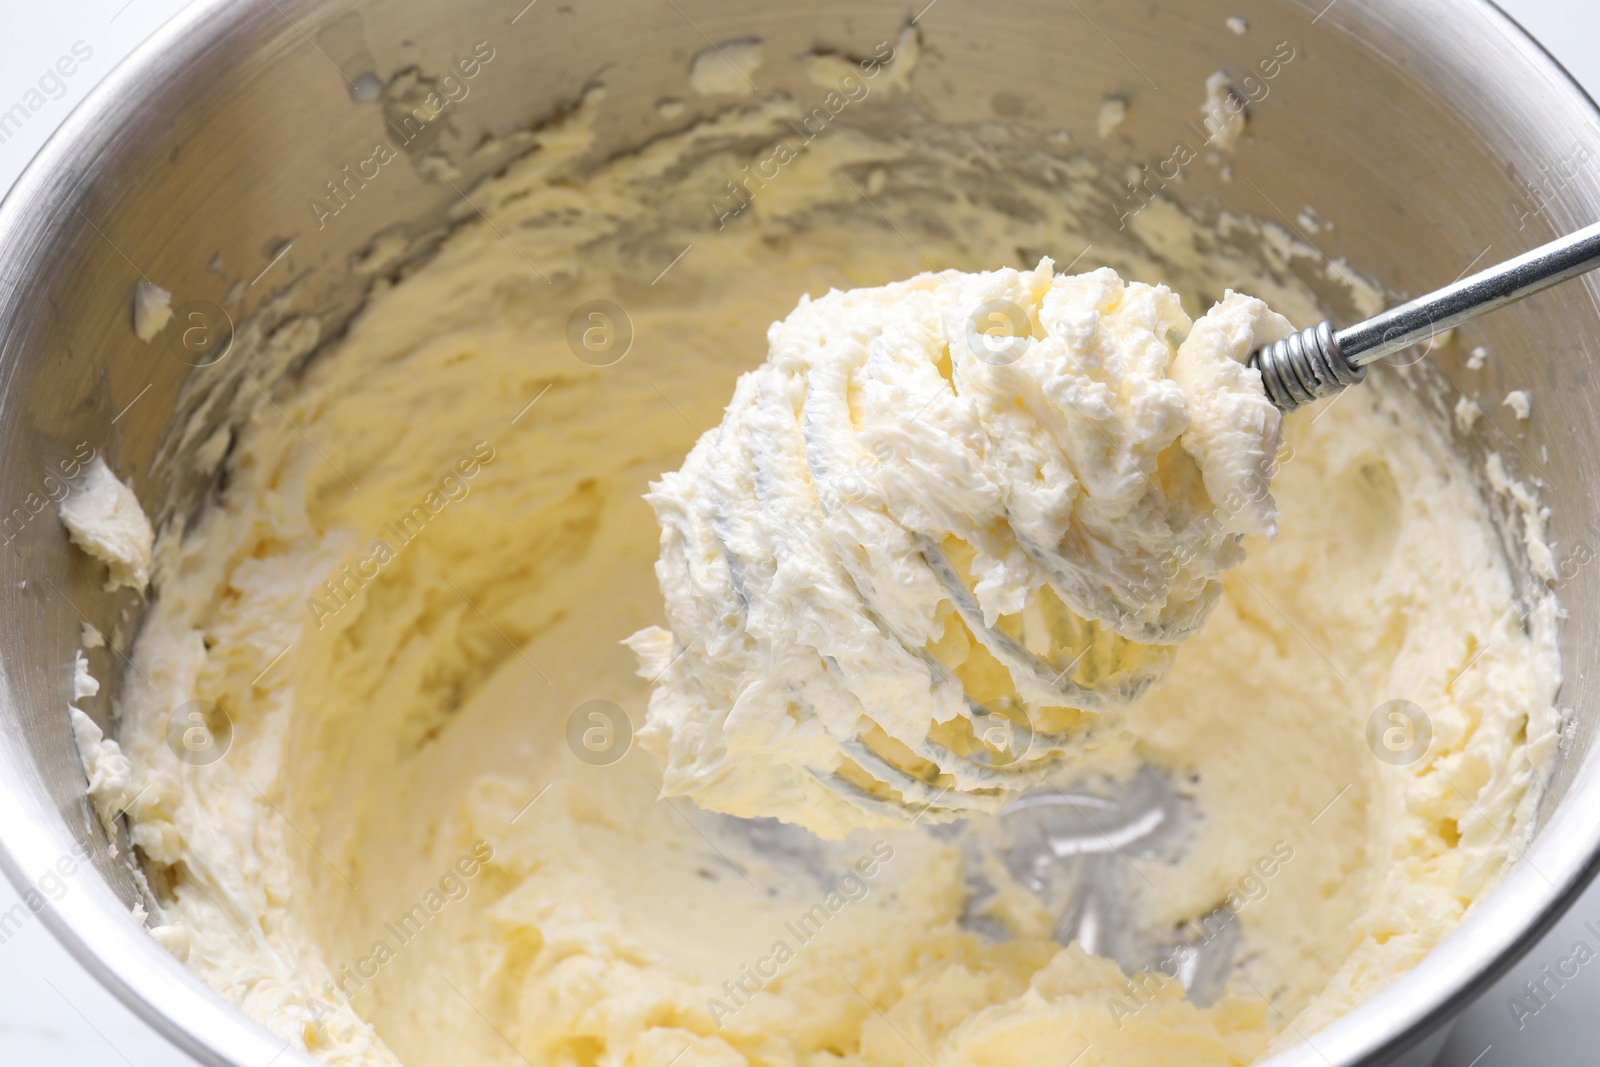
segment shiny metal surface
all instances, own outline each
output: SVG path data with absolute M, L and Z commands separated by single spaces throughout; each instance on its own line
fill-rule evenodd
M 1430 340 L 1465 323 L 1600 267 L 1600 224 L 1592 225 L 1337 332 L 1326 322 L 1263 348 L 1251 357 L 1251 365 L 1262 371 L 1269 395 L 1285 413 L 1362 381 L 1361 368 Z
M 1600 267 L 1600 225 L 1596 223 L 1336 333 L 1335 342 L 1346 359 L 1358 366 L 1370 364 L 1474 319 Z
M 684 125 L 716 104 L 691 98 L 683 115 L 668 120 L 655 101 L 684 95 L 686 64 L 708 42 L 756 36 L 768 42 L 763 91 L 804 85 L 796 54 L 821 45 L 855 53 L 895 34 L 916 9 L 838 0 L 760 6 L 715 0 L 622 0 L 566 6 L 484 2 L 203 0 L 157 34 L 71 116 L 0 207 L 0 514 L 6 519 L 0 637 L 0 866 L 22 888 L 82 845 L 94 859 L 39 916 L 104 983 L 203 1064 L 251 1067 L 313 1062 L 225 1005 L 127 917 L 141 890 L 82 799 L 83 776 L 64 714 L 80 623 L 87 618 L 125 649 L 143 608 L 136 596 L 103 593 L 95 568 L 68 546 L 42 487 L 45 471 L 86 442 L 132 479 L 158 524 L 183 523 L 215 487 L 190 478 L 189 453 L 212 429 L 249 411 L 248 388 L 304 369 L 243 358 L 201 430 L 188 440 L 169 430 L 201 401 L 177 352 L 136 341 L 129 328 L 129 293 L 142 275 L 175 291 L 175 303 L 203 299 L 268 334 L 291 314 L 315 314 L 324 338 L 338 335 L 371 280 L 349 268 L 375 232 L 402 224 L 419 253 L 462 214 L 461 191 L 507 162 L 518 130 L 562 110 L 595 83 L 607 88 L 596 157 Z M 1131 170 L 1178 202 L 1273 220 L 1325 255 L 1377 277 L 1393 300 L 1600 218 L 1600 115 L 1562 71 L 1493 7 L 1478 0 L 1355 0 L 1260 3 L 1243 38 L 1225 28 L 1232 3 L 945 3 L 918 16 L 929 45 L 913 87 L 918 106 L 945 123 L 1021 122 L 1042 131 L 1065 128 L 1108 161 L 1106 233 L 1143 205 L 1138 189 L 1114 177 Z M 1590 680 L 1600 662 L 1600 567 L 1562 569 L 1566 682 L 1559 702 L 1575 714 L 1537 838 L 1501 887 L 1448 942 L 1369 1004 L 1273 1061 L 1276 1067 L 1389 1063 L 1443 1039 L 1439 1028 L 1556 918 L 1594 871 L 1600 849 L 1600 700 Z M 1520 475 L 1543 479 L 1558 558 L 1593 542 L 1600 517 L 1600 418 L 1596 415 L 1597 287 L 1587 279 L 1542 295 L 1473 326 L 1473 340 L 1497 354 L 1485 371 L 1468 371 L 1451 352 L 1407 373 L 1443 414 L 1461 389 L 1538 389 L 1539 415 L 1529 429 L 1499 421 L 1466 445 L 1478 456 L 1497 448 Z M 451 153 L 459 170 L 452 183 L 427 179 L 417 166 L 389 169 L 330 219 L 307 208 L 382 135 L 383 114 L 363 97 L 364 74 L 439 70 L 483 40 L 497 57 L 449 117 L 448 136 L 417 147 Z M 1206 76 L 1223 66 L 1252 101 L 1250 131 L 1230 169 L 1195 166 L 1174 181 L 1153 177 L 1198 112 Z M 1094 120 L 1108 92 L 1131 101 L 1119 138 L 1097 143 Z M 1281 41 L 1295 54 L 1270 80 L 1259 65 Z M 1334 268 L 1301 259 L 1312 284 Z M 1305 226 L 1303 205 L 1338 228 Z M 1355 310 L 1335 301 L 1328 314 L 1350 322 Z M 507 149 L 475 155 L 487 134 Z
M 1332 396 L 1366 379 L 1366 367 L 1348 359 L 1341 349 L 1331 323 L 1325 321 L 1258 349 L 1250 358 L 1250 365 L 1261 373 L 1266 394 L 1286 414 L 1324 397 Z

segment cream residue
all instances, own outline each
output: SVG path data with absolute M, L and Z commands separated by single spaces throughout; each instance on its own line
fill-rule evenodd
M 81 650 L 74 653 L 73 690 L 72 701 L 77 702 L 85 697 L 97 695 L 100 689 L 100 684 L 90 673 L 87 659 Z
M 1076 724 L 1062 709 L 1115 710 L 1161 675 L 1176 644 L 1199 627 L 1220 589 L 1219 575 L 1242 560 L 1238 536 L 1275 533 L 1276 511 L 1268 488 L 1281 420 L 1246 358 L 1293 329 L 1259 300 L 1231 293 L 1196 324 L 1166 287 L 1124 282 L 1109 268 L 1079 277 L 1056 276 L 1048 259 L 1035 270 L 933 275 L 806 300 L 769 332 L 769 360 L 739 383 L 721 426 L 702 437 L 681 470 L 664 476 L 648 495 L 663 529 L 659 578 L 672 631 L 651 627 L 632 638 L 643 677 L 658 680 L 641 740 L 666 761 L 664 789 L 730 815 L 779 817 L 830 837 L 886 819 L 996 809 L 1037 782 L 1034 759 L 1002 776 L 970 765 L 986 730 L 1012 721 L 993 709 L 965 727 L 973 699 L 1058 733 Z
M 819 87 L 849 96 L 864 79 L 876 79 L 880 73 L 886 75 L 880 84 L 887 89 L 905 91 L 920 56 L 920 36 L 914 27 L 904 27 L 893 43 L 887 41 L 879 42 L 870 55 L 858 58 L 831 52 L 810 53 L 804 59 L 809 81 Z
M 117 741 L 105 737 L 103 732 L 86 713 L 75 707 L 69 706 L 72 728 L 88 780 L 88 793 L 96 802 L 102 814 L 111 819 L 119 812 L 129 793 L 131 765 L 123 754 Z
M 170 292 L 141 278 L 135 284 L 132 305 L 132 315 L 134 332 L 141 341 L 149 343 L 163 330 L 172 317 Z
M 689 79 L 691 88 L 700 95 L 730 95 L 751 96 L 757 91 L 754 77 L 763 60 L 761 44 L 758 40 L 737 40 L 709 46 L 696 54 L 692 60 Z
M 1235 1065 L 1292 1043 L 1371 997 L 1452 932 L 1518 853 L 1553 754 L 1554 605 L 1545 598 L 1522 626 L 1499 540 L 1465 465 L 1394 376 L 1381 372 L 1322 411 L 1288 418 L 1274 488 L 1279 538 L 1250 536 L 1206 623 L 1098 753 L 1113 778 L 1144 762 L 1162 769 L 1201 817 L 1180 862 L 1130 854 L 1124 905 L 1152 929 L 1207 913 L 1281 840 L 1296 856 L 1239 917 L 1239 974 L 1220 1000 L 1203 1009 L 1159 981 L 1151 1004 L 1122 1019 L 1107 1007 L 1131 981 L 1121 966 L 1017 925 L 1003 941 L 965 925 L 970 873 L 961 850 L 920 822 L 826 842 L 779 823 L 734 821 L 661 794 L 651 753 L 596 754 L 582 741 L 598 700 L 616 740 L 643 723 L 647 689 L 621 639 L 664 620 L 654 574 L 660 538 L 641 494 L 717 423 L 739 376 L 761 366 L 769 324 L 791 313 L 799 295 L 886 285 L 932 267 L 989 272 L 1032 247 L 1085 271 L 1102 266 L 1214 302 L 1229 277 L 1302 326 L 1326 315 L 1298 276 L 1341 274 L 1282 232 L 1227 215 L 1209 232 L 1158 200 L 1118 235 L 1093 162 L 1039 157 L 1050 145 L 925 127 L 879 142 L 842 125 L 801 150 L 725 229 L 704 206 L 813 105 L 802 100 L 749 108 L 594 166 L 588 107 L 537 133 L 537 151 L 479 187 L 437 254 L 374 287 L 367 310 L 317 359 L 318 321 L 286 319 L 281 300 L 240 326 L 231 358 L 190 378 L 200 415 L 176 439 L 194 453 L 225 414 L 237 430 L 217 499 L 190 527 L 166 527 L 156 552 L 159 581 L 121 693 L 127 796 L 106 795 L 121 774 L 107 739 L 82 731 L 102 812 L 123 805 L 161 910 L 152 934 L 223 996 L 289 1043 L 336 1065 L 579 1063 L 656 1067 L 835 1062 L 871 1067 L 1026 1062 L 1091 1047 L 1079 1063 Z M 1431 716 L 1434 746 L 1406 768 L 1379 762 L 1364 739 L 1371 711 L 1391 699 L 1412 700 Z M 567 347 L 568 318 L 590 298 L 623 304 L 639 343 L 619 362 L 600 368 Z M 181 763 L 166 739 L 173 710 L 194 699 L 215 702 L 233 720 L 233 749 L 209 767 Z M 497 458 L 413 537 L 391 532 L 483 439 Z M 857 192 L 873 170 L 884 179 L 875 214 Z M 344 590 L 331 616 L 312 612 L 329 582 Z
M 1124 123 L 1127 113 L 1127 102 L 1123 97 L 1111 96 L 1104 99 L 1096 119 L 1097 135 L 1102 138 L 1108 137 Z
M 114 820 L 126 807 L 132 794 L 133 767 L 116 740 L 106 738 L 99 726 L 75 704 L 84 698 L 96 695 L 100 689 L 100 683 L 90 674 L 86 658 L 79 650 L 74 656 L 71 702 L 67 708 L 74 737 L 87 778 L 87 790 L 112 839 L 112 852 L 116 854 Z
M 1248 120 L 1243 99 L 1235 92 L 1230 76 L 1225 71 L 1217 71 L 1208 77 L 1205 84 L 1206 96 L 1200 110 L 1208 137 L 1208 144 L 1218 148 L 1231 149 L 1245 132 Z
M 86 469 L 81 481 L 75 482 L 59 507 L 60 517 L 73 542 L 90 555 L 106 563 L 108 568 L 106 590 L 129 587 L 142 591 L 149 583 L 154 533 L 130 485 L 118 480 L 101 457 L 96 456 Z
M 1549 516 L 1549 509 L 1545 507 L 1531 487 L 1524 482 L 1513 478 L 1507 472 L 1503 457 L 1498 451 L 1488 454 L 1485 465 L 1486 475 L 1493 490 L 1512 499 L 1521 514 L 1523 539 L 1529 562 L 1540 579 L 1553 582 L 1558 578 L 1554 554 L 1545 535 L 1545 524 Z

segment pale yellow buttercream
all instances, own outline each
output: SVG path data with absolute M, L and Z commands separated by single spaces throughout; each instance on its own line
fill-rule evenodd
M 574 168 L 590 136 L 583 111 L 540 134 L 538 151 L 473 194 L 494 225 L 466 221 L 424 267 L 378 286 L 349 333 L 249 417 L 226 459 L 227 487 L 194 527 L 157 542 L 154 601 L 124 690 L 118 794 L 159 900 L 159 937 L 223 995 L 285 1039 L 335 1064 L 680 1066 L 1010 1064 L 1242 1063 L 1319 1027 L 1378 991 L 1450 932 L 1516 853 L 1552 751 L 1554 662 L 1523 626 L 1488 514 L 1462 464 L 1393 382 L 1380 381 L 1285 423 L 1288 452 L 1274 480 L 1278 540 L 1251 539 L 1205 628 L 1180 649 L 1165 682 L 1126 712 L 1126 735 L 1104 768 L 1116 776 L 1147 760 L 1170 774 L 1201 814 L 1180 862 L 1136 858 L 1129 903 L 1146 925 L 1177 924 L 1233 899 L 1247 952 L 1227 995 L 1201 1010 L 1166 983 L 1028 932 L 993 945 L 961 926 L 968 882 L 961 851 L 920 824 L 821 841 L 767 822 L 750 827 L 659 793 L 659 765 L 637 746 L 612 765 L 569 737 L 569 719 L 587 701 L 611 701 L 642 727 L 647 689 L 622 638 L 663 620 L 654 574 L 658 532 L 643 491 L 718 420 L 736 378 L 766 357 L 765 331 L 804 295 L 888 282 L 932 268 L 995 269 L 1044 240 L 1063 262 L 1082 250 L 1071 183 L 1040 191 L 1027 212 L 953 201 L 937 231 L 916 228 L 914 171 L 893 171 L 912 150 L 841 129 L 797 157 L 724 228 L 703 201 L 775 127 L 759 107 L 591 170 Z M 1108 246 L 1081 261 L 1190 292 L 1214 268 L 1302 324 L 1318 312 L 1307 290 L 1212 244 L 1168 206 L 1144 210 L 1133 227 L 1167 250 L 1160 261 Z M 1374 708 L 1396 698 L 1427 709 L 1434 747 L 1408 767 L 1376 760 L 1363 732 Z M 195 699 L 215 702 L 233 722 L 232 750 L 208 766 L 180 760 L 168 741 L 172 711 Z M 568 315 L 591 298 L 615 301 L 631 320 L 632 348 L 610 367 L 567 347 Z M 928 188 L 951 188 L 980 165 L 954 156 Z M 867 189 L 896 225 L 861 203 Z

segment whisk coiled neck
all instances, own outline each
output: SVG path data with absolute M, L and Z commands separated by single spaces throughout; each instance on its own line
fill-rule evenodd
M 1352 365 L 1341 352 L 1331 323 L 1323 322 L 1265 346 L 1250 357 L 1249 365 L 1260 371 L 1267 395 L 1281 411 L 1287 413 L 1363 381 L 1367 367 Z

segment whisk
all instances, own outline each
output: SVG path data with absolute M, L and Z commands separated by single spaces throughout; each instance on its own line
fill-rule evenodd
M 1595 224 L 1345 329 L 1337 330 L 1327 320 L 1256 351 L 1249 364 L 1260 371 L 1268 397 L 1285 414 L 1364 380 L 1367 365 L 1435 337 L 1467 321 L 1600 267 L 1600 224 Z
M 1086 685 L 1071 677 L 1076 661 L 1065 666 L 1030 652 L 1011 636 L 986 623 L 964 577 L 936 545 L 923 544 L 923 558 L 949 594 L 956 615 L 1017 681 L 1016 695 L 1003 709 L 968 697 L 966 715 L 968 743 L 942 743 L 931 737 L 918 751 L 898 757 L 862 738 L 846 744 L 844 751 L 869 781 L 859 782 L 837 772 L 821 776 L 827 785 L 861 807 L 893 815 L 925 815 L 935 821 L 999 809 L 1058 770 L 1061 757 L 1085 741 L 1083 730 L 1048 730 L 1032 716 L 1033 708 L 1055 705 L 1098 713 L 1127 706 L 1164 673 L 1172 647 L 1202 622 L 1211 601 L 1197 602 L 1192 616 L 1142 634 L 1125 634 L 1156 655 Z M 1600 224 L 1596 224 L 1347 328 L 1338 330 L 1327 320 L 1258 350 L 1251 358 L 1273 403 L 1286 414 L 1364 380 L 1368 364 L 1433 338 L 1473 318 L 1600 267 Z M 1082 583 L 1052 566 L 1052 581 L 1083 595 Z M 936 675 L 948 677 L 950 669 L 928 657 Z M 1038 564 L 1051 564 L 1050 553 L 1030 553 Z

